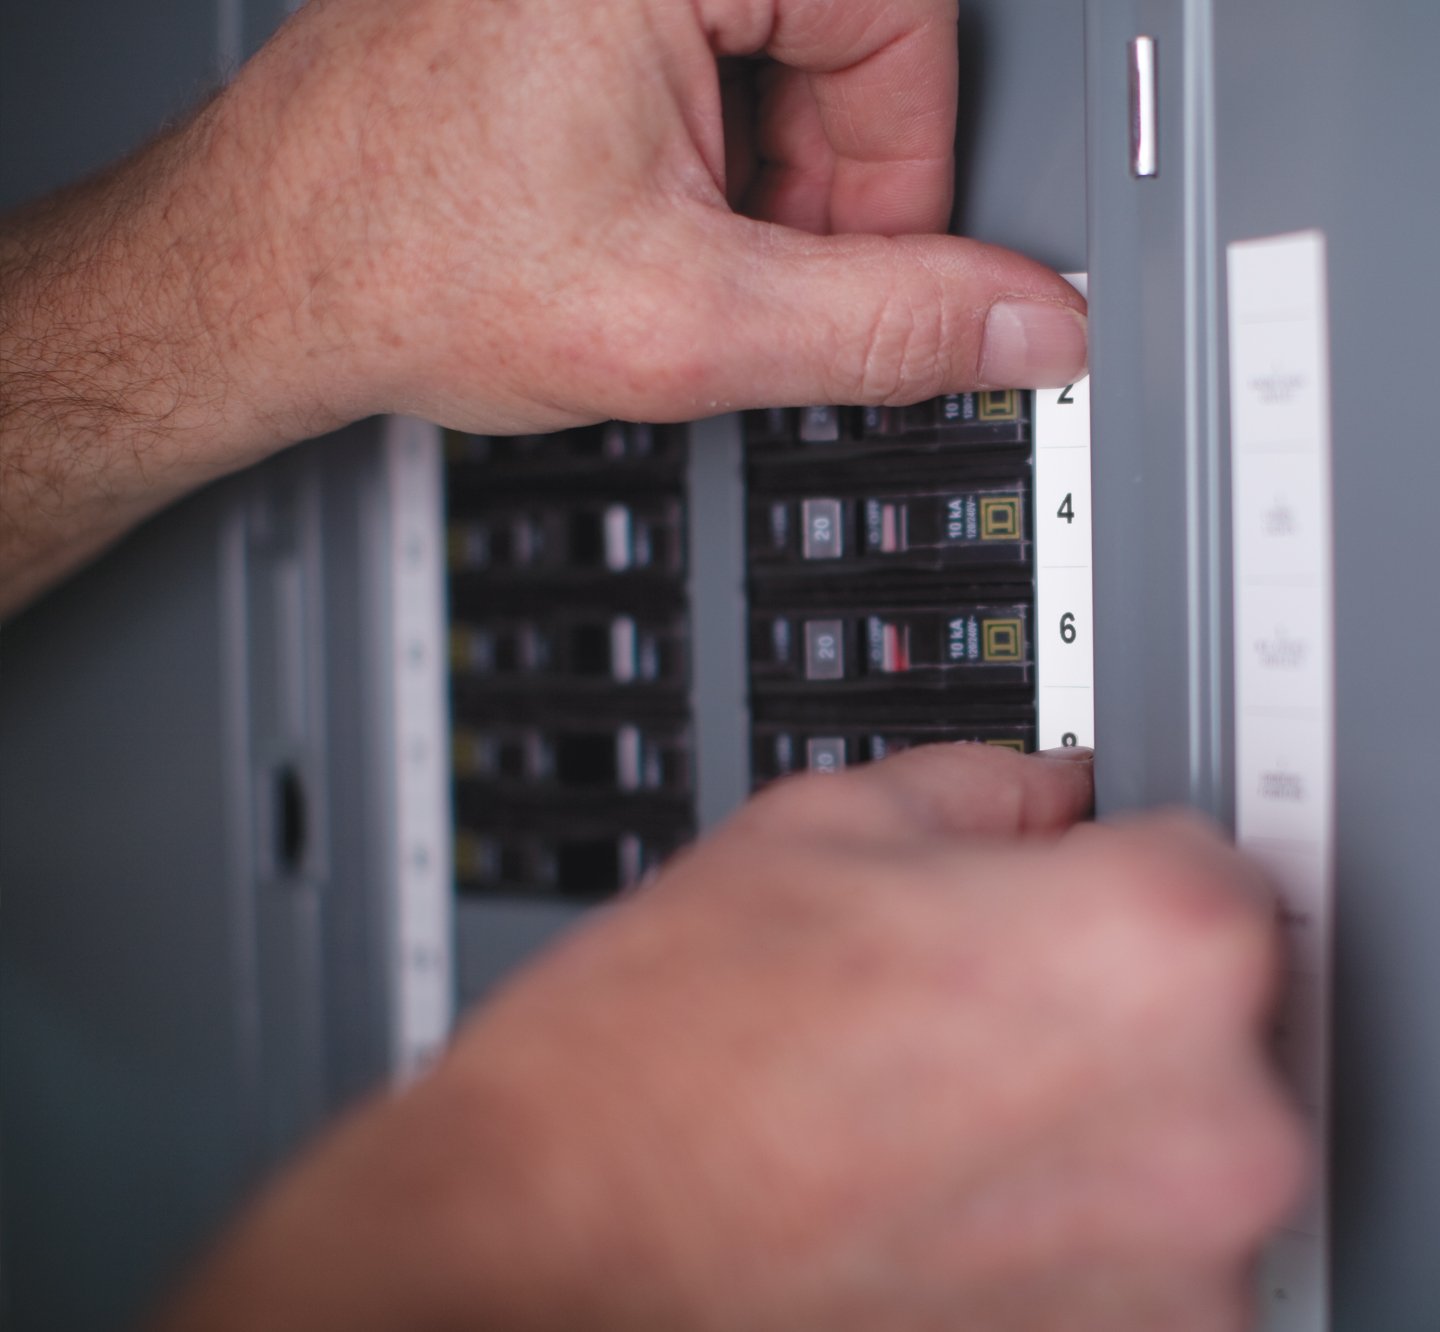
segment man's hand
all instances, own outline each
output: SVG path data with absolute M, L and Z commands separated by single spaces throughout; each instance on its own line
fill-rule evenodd
M 375 412 L 406 411 L 479 432 L 537 431 L 607 418 L 679 420 L 760 404 L 907 402 L 968 387 L 1056 384 L 1075 378 L 1085 362 L 1084 302 L 1051 272 L 1009 252 L 927 232 L 943 229 L 950 205 L 957 63 L 953 0 L 311 0 L 198 119 L 108 176 L 17 216 L 0 234 L 0 614 L 162 502 L 293 440 Z
M 1301 1134 L 1265 1059 L 1263 1036 L 1277 960 L 1272 908 L 1252 869 L 1205 826 L 1177 816 L 1065 830 L 1090 802 L 1088 764 L 963 746 L 920 750 L 860 771 L 786 781 L 521 976 L 461 1034 L 448 1058 L 414 1090 L 361 1114 L 263 1204 L 177 1308 L 167 1328 L 462 1328 L 969 1329 L 973 1332 L 1231 1332 L 1244 1324 L 1248 1260 L 1295 1199 L 1301 1176 Z
M 291 219 L 308 302 L 347 336 L 365 335 L 365 390 L 389 405 L 482 431 L 551 428 L 605 416 L 672 421 L 763 403 L 910 401 L 963 387 L 1067 383 L 1085 363 L 1082 300 L 1052 273 L 1015 255 L 949 237 L 901 235 L 944 230 L 951 203 L 957 62 L 954 0 L 549 0 L 479 5 L 448 0 L 321 0 L 241 77 L 235 101 L 288 158 L 274 213 Z M 296 89 L 282 105 L 274 87 Z

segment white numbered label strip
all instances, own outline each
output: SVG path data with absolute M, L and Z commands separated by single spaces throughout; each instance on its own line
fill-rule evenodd
M 1333 890 L 1334 721 L 1333 535 L 1325 241 L 1322 233 L 1307 232 L 1230 244 L 1228 253 L 1234 620 L 1236 834 L 1240 844 L 1266 864 L 1280 892 L 1290 936 L 1290 974 L 1279 1033 L 1280 1058 L 1322 1145 L 1328 1129 L 1327 1074 L 1331 984 L 1330 927 Z M 1328 1327 L 1328 1193 L 1322 1148 L 1315 1190 L 1270 1250 L 1261 1268 L 1261 1298 L 1266 1332 L 1324 1332 Z
M 1094 745 L 1093 626 L 1090 394 L 1088 376 L 1073 384 L 1034 392 L 1034 448 L 1036 607 L 1034 631 L 1037 672 L 1038 748 Z M 1066 277 L 1083 294 L 1088 289 L 1085 274 Z

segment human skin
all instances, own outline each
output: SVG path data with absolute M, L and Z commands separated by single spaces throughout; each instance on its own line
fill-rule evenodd
M 255 1327 L 423 1332 L 429 1329 L 973 1329 L 977 1332 L 1233 1332 L 1247 1324 L 1249 1260 L 1295 1198 L 1301 1175 L 1301 1133 L 1265 1056 L 1263 1035 L 1275 977 L 1274 913 L 1256 873 L 1205 824 L 1179 815 L 1070 827 L 1090 804 L 1089 761 L 1019 756 L 981 746 L 939 746 L 844 774 L 787 780 L 512 982 L 462 1030 L 448 1056 L 417 1087 L 364 1108 L 256 1204 L 162 1321 L 158 1332 L 227 1332 Z
M 934 233 L 950 210 L 957 62 L 951 0 L 314 0 L 193 121 L 108 175 L 25 210 L 0 229 L 0 614 L 14 609 L 160 504 L 295 440 L 375 412 L 409 412 L 477 432 L 539 431 L 608 418 L 682 421 L 746 406 L 817 402 L 902 403 L 962 388 L 1068 383 L 1085 364 L 1083 301 L 1053 273 L 1013 253 Z

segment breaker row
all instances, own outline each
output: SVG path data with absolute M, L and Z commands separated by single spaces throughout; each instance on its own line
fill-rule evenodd
M 451 435 L 447 452 L 456 881 L 463 892 L 593 898 L 633 881 L 694 835 L 695 764 L 686 557 L 685 441 L 680 431 L 612 423 L 553 436 L 501 440 Z M 746 419 L 745 514 L 746 622 L 753 786 L 804 770 L 832 772 L 932 741 L 965 740 L 1030 750 L 1035 745 L 1030 395 L 1004 392 L 953 395 L 905 409 L 809 408 L 750 413 Z
M 499 439 L 451 434 L 446 444 L 453 788 L 456 882 L 461 893 L 594 900 L 633 882 L 694 834 L 692 725 L 689 713 L 690 649 L 685 560 L 685 436 L 682 430 L 613 422 L 554 435 Z
M 953 395 L 901 409 L 823 407 L 749 413 L 746 419 L 746 497 L 752 766 L 757 783 L 800 771 L 835 772 L 921 743 L 965 739 L 1027 750 L 1034 747 L 1033 531 L 1030 394 L 1006 392 Z

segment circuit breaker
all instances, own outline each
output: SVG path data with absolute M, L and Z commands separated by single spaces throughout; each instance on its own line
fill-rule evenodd
M 1049 726 L 1056 744 L 1091 744 L 1088 419 L 1084 383 L 1037 394 L 1010 390 L 950 395 L 902 409 L 817 407 L 749 412 L 739 424 L 741 463 L 725 477 L 744 528 L 728 534 L 732 563 L 742 565 L 744 610 L 729 646 L 745 677 L 728 729 L 748 737 L 749 777 L 728 804 L 774 779 L 804 770 L 831 773 L 923 743 L 958 739 L 1033 751 L 1039 726 Z M 709 596 L 691 577 L 714 557 L 687 532 L 698 510 L 715 506 L 717 477 L 700 488 L 689 481 L 691 451 L 714 446 L 678 429 L 615 422 L 541 439 L 498 439 L 450 433 L 444 441 L 455 866 L 458 892 L 478 900 L 595 900 L 637 881 L 701 828 L 695 774 L 715 740 L 696 729 L 696 711 L 715 712 L 718 701 L 693 696 L 691 615 Z M 1032 492 L 1046 494 L 1038 525 Z

